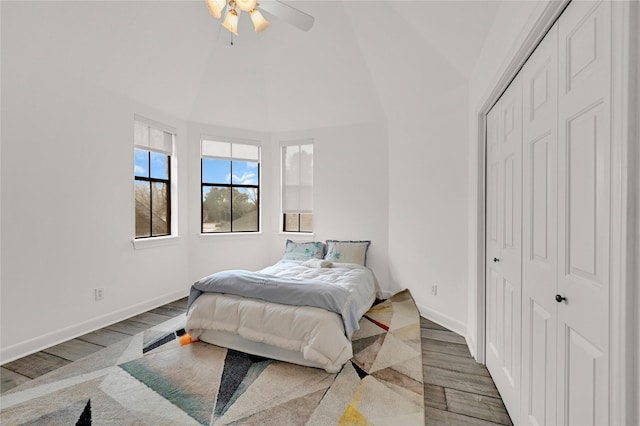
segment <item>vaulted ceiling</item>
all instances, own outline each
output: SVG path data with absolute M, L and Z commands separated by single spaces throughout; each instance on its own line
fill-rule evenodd
M 42 35 L 26 40 L 24 48 L 29 49 L 29 43 L 38 44 L 42 56 L 39 60 L 76 78 L 104 86 L 121 95 L 165 111 L 185 120 L 259 130 L 276 131 L 335 126 L 383 119 L 395 113 L 404 96 L 428 97 L 450 85 L 464 84 L 471 72 L 500 2 L 484 1 L 292 1 L 288 3 L 316 17 L 312 31 L 303 32 L 265 13 L 273 23 L 266 32 L 254 34 L 247 15 L 240 17 L 239 35 L 230 44 L 230 35 L 208 12 L 204 0 L 190 1 L 48 2 L 37 4 L 38 10 L 27 17 Z M 18 9 L 18 13 L 30 14 L 29 6 Z

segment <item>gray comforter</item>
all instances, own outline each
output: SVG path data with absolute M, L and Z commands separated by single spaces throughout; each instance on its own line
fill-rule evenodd
M 228 294 L 283 304 L 316 307 L 337 313 L 342 317 L 344 324 L 346 337 L 350 337 L 354 331 L 359 328 L 357 313 L 357 306 L 350 297 L 349 291 L 343 287 L 316 280 L 300 280 L 280 277 L 242 270 L 229 270 L 216 273 L 203 278 L 192 285 L 188 301 L 187 310 L 198 297 L 204 293 L 219 293 Z

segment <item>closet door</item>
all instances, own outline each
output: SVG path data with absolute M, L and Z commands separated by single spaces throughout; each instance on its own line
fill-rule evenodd
M 494 371 L 499 370 L 499 361 L 503 339 L 499 333 L 500 326 L 499 311 L 502 303 L 498 298 L 502 273 L 500 267 L 502 230 L 500 226 L 502 209 L 501 208 L 500 183 L 502 179 L 502 174 L 500 158 L 499 131 L 500 122 L 499 101 L 487 115 L 487 131 L 486 222 L 486 310 L 486 336 L 487 340 L 486 359 L 486 365 L 495 377 Z
M 519 424 L 536 425 L 555 425 L 556 411 L 556 350 L 557 304 L 555 300 L 557 275 L 557 152 L 558 28 L 555 24 L 521 70 L 523 85 L 523 219 L 522 308 L 523 312 L 522 327 L 522 406 Z
M 609 277 L 611 182 L 610 170 L 611 152 L 610 106 L 611 84 L 611 39 L 610 2 L 580 2 L 571 3 L 559 20 L 559 56 L 558 211 L 558 296 L 567 298 L 558 303 L 558 411 L 557 424 L 568 425 L 609 424 L 609 419 L 609 358 Z
M 486 262 L 487 280 L 487 317 L 488 335 L 487 366 L 511 416 L 518 416 L 520 403 L 521 311 L 521 161 L 522 139 L 522 102 L 520 81 L 517 77 L 487 116 L 487 257 Z

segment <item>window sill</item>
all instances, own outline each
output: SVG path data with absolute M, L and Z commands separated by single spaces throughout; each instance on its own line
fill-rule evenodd
M 282 231 L 277 234 L 281 237 L 291 238 L 308 239 L 310 238 L 315 239 L 316 235 L 312 232 L 284 232 Z
M 262 237 L 262 232 L 220 232 L 216 233 L 200 233 L 199 235 L 201 239 L 210 239 L 221 238 L 226 239 L 224 238 L 237 239 L 257 239 Z
M 155 247 L 165 246 L 175 244 L 179 241 L 179 236 L 175 235 L 170 235 L 172 236 L 153 237 L 138 239 L 133 239 L 132 242 L 133 245 L 136 250 L 141 249 L 145 249 Z

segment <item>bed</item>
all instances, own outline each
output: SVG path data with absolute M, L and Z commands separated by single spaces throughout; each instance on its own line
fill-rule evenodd
M 331 373 L 337 372 L 353 355 L 350 337 L 358 328 L 358 321 L 372 305 L 376 297 L 376 280 L 371 270 L 366 267 L 366 252 L 370 241 L 343 241 L 329 240 L 326 244 L 320 242 L 298 243 L 288 240 L 283 258 L 275 264 L 255 272 L 233 270 L 220 272 L 204 277 L 192 285 L 188 305 L 186 331 L 194 339 L 244 352 L 312 367 L 321 368 Z

